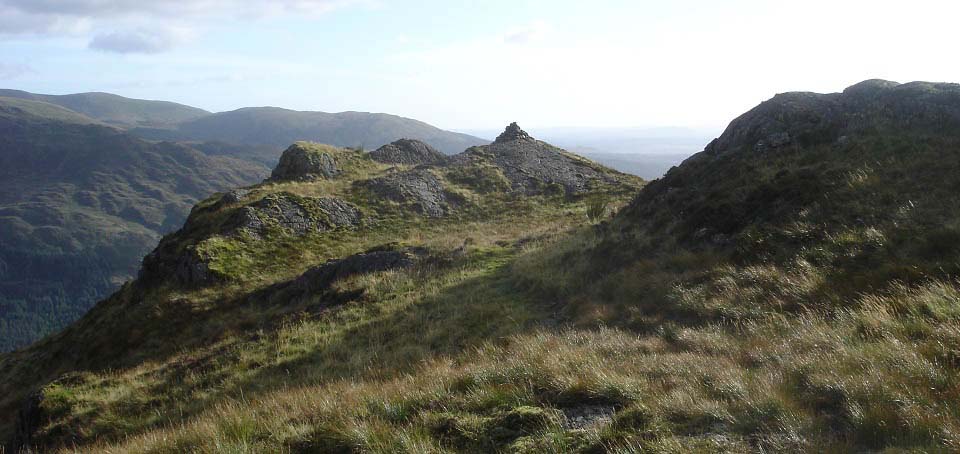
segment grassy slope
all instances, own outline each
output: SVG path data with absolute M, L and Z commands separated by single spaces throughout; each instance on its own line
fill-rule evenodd
M 99 305 L 78 324 L 28 350 L 4 358 L 9 388 L 29 389 L 29 383 L 49 381 L 67 370 L 125 366 L 121 370 L 70 374 L 45 389 L 44 410 L 52 417 L 39 434 L 46 444 L 88 443 L 97 439 L 109 440 L 181 421 L 236 398 L 272 393 L 285 387 L 347 377 L 392 377 L 440 354 L 456 354 L 491 339 L 499 339 L 543 322 L 550 304 L 516 297 L 507 267 L 526 247 L 586 222 L 584 214 L 587 198 L 556 196 L 518 197 L 498 191 L 477 193 L 492 186 L 476 180 L 489 177 L 488 172 L 447 186 L 461 197 L 457 212 L 443 219 L 425 219 L 396 204 L 373 199 L 355 182 L 399 169 L 375 163 L 356 151 L 327 149 L 347 171 L 341 178 L 310 183 L 271 183 L 260 186 L 246 198 L 253 200 L 278 191 L 306 196 L 337 195 L 359 203 L 371 217 L 366 227 L 296 238 L 280 235 L 263 241 L 214 235 L 199 243 L 213 259 L 210 267 L 227 281 L 211 287 L 188 290 L 166 287 L 142 291 L 130 286 Z M 361 299 L 330 308 L 330 294 L 288 302 L 272 295 L 272 284 L 289 280 L 313 264 L 394 242 L 430 248 L 437 260 L 413 271 L 380 273 L 340 283 L 333 301 L 357 288 L 367 288 Z M 636 178 L 619 175 L 629 186 L 608 189 L 609 196 L 622 203 L 636 187 Z M 223 213 L 196 215 L 195 223 L 214 222 L 234 208 L 228 206 Z M 59 367 L 47 368 L 38 378 L 34 365 L 56 363 Z M 13 405 L 19 398 L 11 395 L 2 405 Z M 442 177 L 452 170 L 434 169 Z M 199 205 L 212 206 L 217 197 Z M 464 245 L 466 254 L 454 253 Z
M 366 288 L 363 298 L 317 314 L 308 307 L 263 300 L 273 311 L 288 312 L 276 322 L 229 333 L 207 346 L 190 348 L 120 371 L 74 375 L 48 387 L 49 410 L 58 416 L 44 429 L 53 440 L 100 440 L 85 449 L 115 452 L 601 452 L 885 451 L 946 452 L 960 450 L 960 362 L 960 287 L 957 282 L 960 249 L 959 142 L 950 135 L 887 129 L 771 150 L 702 155 L 650 185 L 612 220 L 597 226 L 583 226 L 585 204 L 533 199 L 516 206 L 493 204 L 494 209 L 458 233 L 446 230 L 462 222 L 436 225 L 428 236 L 412 223 L 405 241 L 428 239 L 452 246 L 468 233 L 474 240 L 466 257 L 426 272 L 389 272 L 339 282 L 341 293 Z M 246 292 L 215 289 L 186 296 L 185 301 Z M 192 304 L 200 315 L 219 305 Z M 240 306 L 262 316 L 254 300 Z

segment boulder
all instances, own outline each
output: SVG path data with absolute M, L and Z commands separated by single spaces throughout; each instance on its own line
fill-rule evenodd
M 422 214 L 432 217 L 442 217 L 450 211 L 450 204 L 442 182 L 428 169 L 419 168 L 369 180 L 365 184 L 373 193 L 388 200 L 411 205 Z
M 318 179 L 328 179 L 337 176 L 340 172 L 336 162 L 331 154 L 311 147 L 307 144 L 298 143 L 291 146 L 283 152 L 278 164 L 271 174 L 270 181 L 312 181 Z
M 422 141 L 411 139 L 401 139 L 385 145 L 370 153 L 370 158 L 378 162 L 392 164 L 415 165 L 432 164 L 443 164 L 448 157 Z
M 278 228 L 288 233 L 298 236 L 341 227 L 355 227 L 361 223 L 361 212 L 356 206 L 339 198 L 331 197 L 302 197 L 283 192 L 269 195 L 258 201 L 240 208 L 227 222 L 224 233 L 229 234 L 244 232 L 255 237 L 259 237 L 267 233 L 270 228 Z

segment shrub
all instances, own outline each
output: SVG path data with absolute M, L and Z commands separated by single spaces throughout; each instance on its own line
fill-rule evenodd
M 596 196 L 587 201 L 587 209 L 586 214 L 589 220 L 595 223 L 600 221 L 606 217 L 610 203 L 608 198 L 600 196 Z

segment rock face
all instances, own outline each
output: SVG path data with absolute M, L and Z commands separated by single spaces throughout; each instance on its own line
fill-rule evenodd
M 424 142 L 418 140 L 408 139 L 401 139 L 385 145 L 370 153 L 370 158 L 381 163 L 410 165 L 433 164 L 441 164 L 446 161 L 447 157 L 443 154 Z
M 329 197 L 316 198 L 310 197 L 301 197 L 288 193 L 279 193 L 267 196 L 256 202 L 240 208 L 227 223 L 224 233 L 235 233 L 243 231 L 255 237 L 263 236 L 272 228 L 277 228 L 294 235 L 303 235 L 341 227 L 355 227 L 361 222 L 361 213 L 357 207 L 339 198 Z
M 716 154 L 734 150 L 770 151 L 792 145 L 808 145 L 834 142 L 845 136 L 862 133 L 890 131 L 909 131 L 933 134 L 960 134 L 960 85 L 954 84 L 918 82 L 903 84 L 879 80 L 870 80 L 851 86 L 841 93 L 821 94 L 803 92 L 779 94 L 734 120 L 719 138 L 706 147 L 707 154 Z
M 338 198 L 330 197 L 304 197 L 282 192 L 269 195 L 261 199 L 238 208 L 221 224 L 215 224 L 211 227 L 202 227 L 191 217 L 179 234 L 190 236 L 195 235 L 202 240 L 212 235 L 234 236 L 245 235 L 253 239 L 260 239 L 272 233 L 300 236 L 340 228 L 354 228 L 361 225 L 363 216 L 356 206 Z M 187 285 L 200 285 L 217 281 L 217 275 L 210 270 L 209 259 L 198 251 L 195 243 L 181 249 L 177 247 L 178 237 L 173 235 L 164 239 L 156 249 L 144 258 L 139 277 L 146 281 L 172 276 L 177 282 Z
M 442 217 L 450 210 L 450 204 L 442 183 L 434 174 L 427 169 L 419 168 L 374 179 L 367 182 L 366 186 L 376 195 L 395 202 L 413 205 L 420 213 L 432 217 Z
M 331 179 L 340 173 L 334 158 L 328 153 L 313 149 L 303 143 L 297 143 L 285 150 L 282 155 L 277 166 L 273 171 L 270 178 L 271 181 L 312 181 L 318 179 Z
M 591 184 L 602 182 L 615 182 L 614 178 L 607 172 L 602 171 L 599 166 L 585 159 L 579 158 L 549 144 L 536 140 L 523 130 L 515 123 L 511 123 L 499 137 L 490 145 L 474 147 L 452 158 L 455 165 L 471 165 L 479 161 L 487 161 L 501 170 L 503 174 L 510 182 L 512 190 L 529 195 L 554 191 L 559 191 L 572 194 L 588 191 Z

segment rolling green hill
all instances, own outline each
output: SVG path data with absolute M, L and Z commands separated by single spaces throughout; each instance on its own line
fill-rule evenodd
M 154 245 L 161 234 L 177 229 L 197 200 L 224 188 L 253 183 L 262 178 L 266 169 L 252 163 L 224 157 L 210 157 L 191 148 L 168 143 L 150 144 L 49 103 L 0 98 L 0 275 L 0 351 L 23 346 L 66 325 L 135 274 L 139 259 Z
M 612 452 L 952 452 L 960 449 L 960 328 L 960 171 L 960 85 L 866 81 L 837 94 L 789 93 L 776 96 L 738 118 L 706 149 L 647 185 L 532 138 L 513 124 L 491 145 L 475 147 L 440 164 L 413 166 L 378 162 L 362 151 L 302 143 L 290 147 L 268 183 L 211 197 L 196 206 L 182 229 L 166 237 L 144 260 L 139 279 L 100 303 L 78 323 L 30 348 L 0 357 L 0 426 L 13 445 L 92 452 Z
M 133 99 L 107 93 L 83 93 L 64 95 L 54 95 L 36 94 L 18 90 L 0 89 L 0 97 L 17 98 L 54 104 L 111 125 L 124 128 L 139 127 L 167 127 L 174 124 L 208 115 L 209 112 L 197 108 L 165 101 L 157 101 Z
M 484 144 L 488 142 L 468 135 L 441 130 L 422 122 L 393 115 L 361 112 L 328 113 L 324 112 L 304 112 L 272 107 L 255 107 L 214 114 L 180 123 L 174 130 L 156 129 L 139 129 L 132 132 L 147 139 L 209 142 L 216 141 L 244 145 L 265 145 L 274 147 L 274 160 L 283 148 L 291 143 L 302 140 L 326 143 L 337 146 L 361 147 L 374 149 L 400 138 L 419 139 L 448 154 L 458 153 L 471 146 Z

